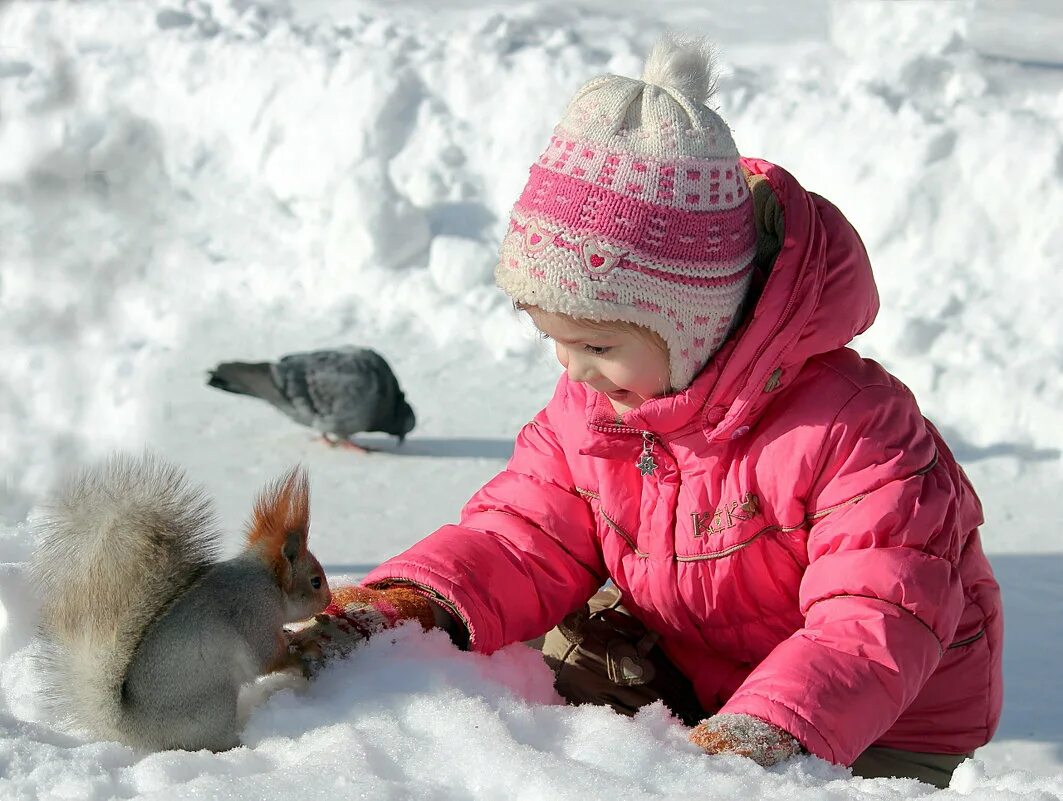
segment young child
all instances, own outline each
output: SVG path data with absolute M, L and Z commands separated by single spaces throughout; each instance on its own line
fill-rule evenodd
M 457 525 L 446 526 L 371 572 L 362 587 L 337 590 L 330 612 L 292 642 L 311 663 L 329 637 L 332 651 L 407 617 L 448 628 L 458 642 L 484 653 L 547 633 L 544 654 L 558 673 L 558 690 L 571 701 L 609 704 L 626 713 L 659 698 L 694 727 L 690 739 L 708 752 L 746 755 L 767 766 L 804 750 L 866 776 L 910 776 L 944 787 L 958 763 L 991 738 L 1000 715 L 1002 624 L 999 590 L 980 544 L 981 507 L 966 477 L 905 386 L 881 367 L 845 346 L 874 321 L 879 303 L 867 255 L 856 232 L 838 210 L 773 163 L 739 157 L 726 122 L 704 105 L 712 80 L 704 46 L 665 39 L 651 53 L 642 81 L 607 74 L 577 91 L 514 208 L 496 272 L 497 283 L 553 344 L 564 372 L 549 403 L 519 434 L 509 466 L 473 496 Z

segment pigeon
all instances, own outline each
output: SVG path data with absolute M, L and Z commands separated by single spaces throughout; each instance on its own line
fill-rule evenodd
M 209 375 L 208 385 L 225 391 L 257 397 L 269 403 L 300 424 L 317 429 L 328 443 L 362 451 L 370 450 L 353 442 L 350 437 L 359 432 L 378 431 L 397 436 L 400 444 L 416 424 L 414 412 L 407 402 L 396 377 L 383 357 L 372 349 L 349 346 L 341 348 L 289 354 L 274 362 L 230 362 L 219 364 Z

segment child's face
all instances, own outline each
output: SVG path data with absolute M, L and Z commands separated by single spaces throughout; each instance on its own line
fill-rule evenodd
M 669 362 L 666 350 L 658 339 L 627 329 L 605 330 L 564 315 L 546 312 L 533 307 L 526 310 L 539 330 L 554 342 L 557 357 L 570 378 L 606 395 L 618 415 L 636 408 L 646 400 L 667 393 L 669 384 Z

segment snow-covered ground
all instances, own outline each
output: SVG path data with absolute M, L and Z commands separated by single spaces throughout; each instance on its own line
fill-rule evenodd
M 774 771 L 697 753 L 659 706 L 628 720 L 599 709 L 559 707 L 541 661 L 521 645 L 488 658 L 455 652 L 441 637 L 404 630 L 375 642 L 307 689 L 281 691 L 253 711 L 242 748 L 229 753 L 140 754 L 113 744 L 87 743 L 55 727 L 41 711 L 30 659 L 36 614 L 23 563 L 32 547 L 25 519 L 60 471 L 118 447 L 151 447 L 181 463 L 214 494 L 233 549 L 252 497 L 262 483 L 296 461 L 310 467 L 314 493 L 312 545 L 332 576 L 357 576 L 453 517 L 467 496 L 504 464 L 515 432 L 547 399 L 559 368 L 490 284 L 494 250 L 510 205 L 571 91 L 597 72 L 638 73 L 646 47 L 665 26 L 716 37 L 727 72 L 716 100 L 742 152 L 776 161 L 840 206 L 861 231 L 876 267 L 884 311 L 859 346 L 906 381 L 949 438 L 986 502 L 984 538 L 1006 594 L 1006 709 L 997 739 L 959 769 L 949 793 L 977 799 L 1063 798 L 1063 510 L 1063 327 L 1057 307 L 1063 302 L 1063 68 L 1063 20 L 1055 3 L 929 2 L 534 0 L 522 4 L 468 0 L 175 0 L 169 2 L 11 0 L 0 5 L 0 694 L 0 798 L 223 797 L 250 799 L 328 794 L 379 799 L 698 798 L 902 799 L 936 794 L 913 781 L 861 781 L 810 757 Z M 376 347 L 391 360 L 418 415 L 419 425 L 404 447 L 365 457 L 325 448 L 265 405 L 207 389 L 203 377 L 214 363 L 350 342 Z

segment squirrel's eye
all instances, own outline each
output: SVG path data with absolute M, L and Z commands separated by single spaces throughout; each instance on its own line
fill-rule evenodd
M 321 579 L 318 575 L 311 578 L 310 583 L 313 589 L 319 589 L 321 586 Z

